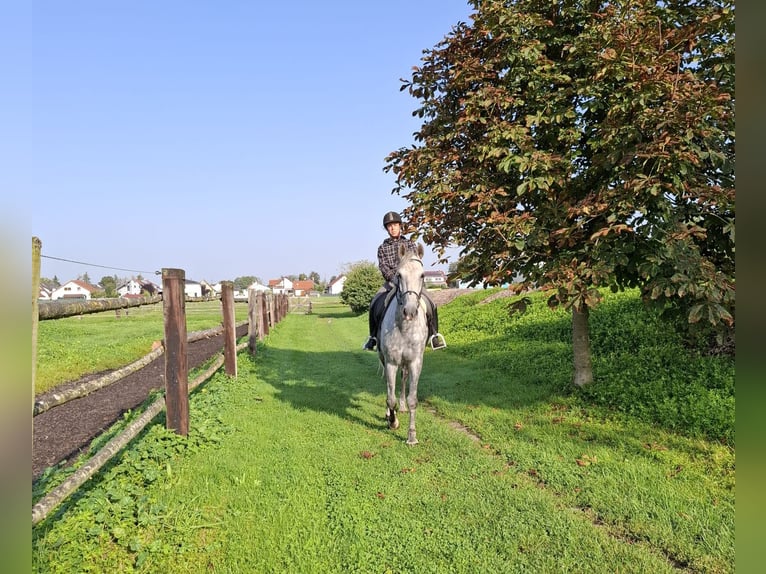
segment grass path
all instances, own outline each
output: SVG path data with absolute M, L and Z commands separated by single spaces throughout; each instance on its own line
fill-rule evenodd
M 290 315 L 275 329 L 253 358 L 240 353 L 238 379 L 217 375 L 192 399 L 191 426 L 214 440 L 215 445 L 189 449 L 162 466 L 162 476 L 134 493 L 123 487 L 135 510 L 127 520 L 98 529 L 98 503 L 88 503 L 88 492 L 61 519 L 43 524 L 34 541 L 35 571 L 68 572 L 76 559 L 81 571 L 338 573 L 433 572 L 682 572 L 658 543 L 609 528 L 559 490 L 546 488 L 536 476 L 510 466 L 507 454 L 455 428 L 452 401 L 431 397 L 438 410 L 422 408 L 418 411 L 419 446 L 406 447 L 406 423 L 397 431 L 388 430 L 383 422 L 385 386 L 375 354 L 361 351 L 367 317 L 353 317 L 340 306 L 316 306 L 313 315 Z M 436 395 L 440 378 L 449 378 L 448 366 L 464 370 L 445 384 L 452 388 L 470 372 L 471 366 L 458 357 L 437 359 L 430 350 L 423 378 L 424 396 Z M 713 563 L 709 571 L 725 571 L 725 565 Z M 94 496 L 105 487 L 97 483 L 91 487 Z

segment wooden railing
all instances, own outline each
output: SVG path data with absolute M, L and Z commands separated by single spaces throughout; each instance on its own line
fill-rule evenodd
M 165 396 L 156 400 L 134 421 L 117 436 L 112 439 L 82 466 L 34 505 L 32 511 L 32 521 L 35 525 L 94 474 L 112 457 L 117 453 L 165 408 L 167 428 L 186 436 L 189 430 L 189 392 L 209 379 L 222 365 L 229 376 L 237 377 L 237 352 L 246 348 L 255 355 L 258 341 L 267 336 L 271 328 L 286 316 L 289 305 L 287 296 L 251 291 L 248 306 L 248 342 L 236 345 L 236 325 L 234 318 L 233 281 L 223 281 L 221 294 L 223 326 L 213 330 L 224 333 L 224 349 L 222 354 L 207 370 L 192 381 L 188 383 L 187 345 L 190 340 L 201 333 L 211 335 L 210 331 L 187 335 L 184 293 L 185 272 L 180 269 L 162 269 L 164 336 L 161 347 L 140 360 L 81 388 L 76 392 L 53 398 L 46 403 L 35 401 L 33 405 L 34 415 L 114 383 L 161 355 L 165 354 Z M 33 304 L 33 320 L 35 330 L 40 311 Z M 32 342 L 36 349 L 36 336 Z M 79 311 L 75 314 L 95 311 Z

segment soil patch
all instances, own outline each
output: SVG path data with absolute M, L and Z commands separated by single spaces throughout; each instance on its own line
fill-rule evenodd
M 164 388 L 165 355 L 161 356 L 147 365 L 112 384 L 85 396 L 54 407 L 33 418 L 32 479 L 36 480 L 47 467 L 71 460 L 87 449 L 91 441 L 120 419 L 124 413 L 141 405 L 153 390 Z M 223 350 L 224 336 L 221 334 L 187 344 L 187 363 L 190 370 L 198 367 Z M 89 375 L 80 380 L 64 384 L 70 386 L 104 375 L 107 371 Z M 237 338 L 247 335 L 248 325 L 237 328 Z

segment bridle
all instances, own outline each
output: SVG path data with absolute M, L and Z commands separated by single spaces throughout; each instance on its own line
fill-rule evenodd
M 416 296 L 418 307 L 420 304 L 424 284 L 421 278 L 421 282 L 419 291 L 408 290 L 403 292 L 400 287 L 400 283 L 397 278 L 396 285 L 396 290 L 395 294 L 397 301 L 400 306 L 404 306 L 404 299 L 408 294 L 412 294 Z M 423 266 L 422 260 L 416 258 L 412 258 L 411 260 L 419 263 Z

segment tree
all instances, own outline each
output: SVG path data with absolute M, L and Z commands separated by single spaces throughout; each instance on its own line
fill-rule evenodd
M 117 284 L 116 277 L 114 276 L 103 276 L 99 283 L 104 291 L 104 296 L 108 298 L 115 297 L 117 296 L 116 288 Z
M 350 306 L 353 313 L 361 313 L 368 311 L 370 302 L 382 284 L 383 279 L 377 265 L 369 261 L 361 261 L 349 265 L 346 275 L 346 280 L 340 296 L 341 301 Z
M 691 324 L 703 320 L 722 331 L 734 323 L 734 4 L 729 0 L 622 0 L 612 1 L 473 0 L 473 24 L 459 23 L 435 49 L 424 51 L 423 63 L 401 87 L 421 102 L 414 114 L 424 120 L 413 145 L 389 154 L 385 169 L 397 175 L 394 191 L 411 202 L 403 212 L 412 227 L 443 257 L 447 246 L 461 246 L 460 273 L 463 279 L 497 285 L 521 274 L 518 292 L 532 286 L 552 290 L 548 304 L 572 309 L 576 385 L 591 383 L 588 312 L 600 302 L 600 288 L 640 287 L 645 300 L 682 309 Z
M 258 277 L 254 276 L 242 276 L 234 279 L 233 284 L 235 290 L 243 291 L 247 290 L 249 286 L 256 282 L 258 283 L 262 283 Z
M 60 287 L 59 281 L 54 274 L 53 280 L 45 277 L 40 277 L 39 283 L 41 287 L 45 288 L 51 291 L 55 290 L 56 288 Z

